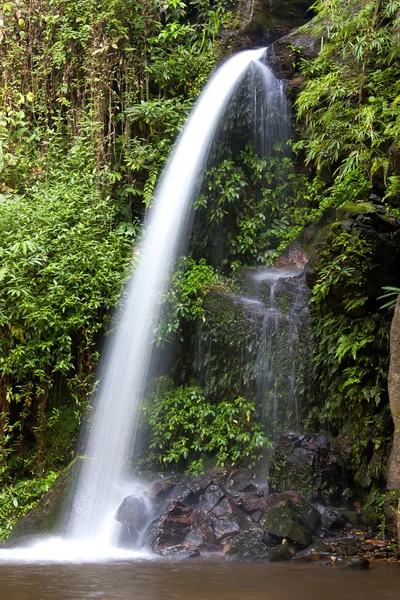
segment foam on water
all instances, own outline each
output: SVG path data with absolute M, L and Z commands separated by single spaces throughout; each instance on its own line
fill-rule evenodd
M 43 562 L 44 563 L 91 563 L 95 562 L 153 560 L 158 557 L 147 550 L 142 550 L 138 551 L 128 550 L 104 543 L 99 543 L 99 540 L 93 541 L 83 540 L 66 540 L 62 538 L 52 537 L 50 538 L 43 538 L 39 541 L 31 545 L 9 549 L 0 549 L 0 561 L 14 563 L 20 562 L 31 563 Z

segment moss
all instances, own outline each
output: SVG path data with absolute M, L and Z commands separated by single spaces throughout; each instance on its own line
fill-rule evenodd
M 257 380 L 257 361 L 260 343 L 261 321 L 260 317 L 255 314 L 249 313 L 229 295 L 217 293 L 210 293 L 204 301 L 204 312 L 205 320 L 199 331 L 201 350 L 196 360 L 199 377 L 203 382 L 206 394 L 217 399 L 221 398 L 232 399 L 239 395 L 254 396 Z
M 37 536 L 60 534 L 65 526 L 64 517 L 69 514 L 71 498 L 71 493 L 75 486 L 75 483 L 81 461 L 78 457 L 59 475 L 52 488 L 46 492 L 37 505 L 27 514 L 19 519 L 14 526 L 10 536 L 3 546 L 10 547 L 18 546 L 27 542 L 31 539 Z
M 275 462 L 271 463 L 269 473 L 269 483 L 272 490 L 282 491 L 297 490 L 306 497 L 311 497 L 313 494 L 313 470 L 311 465 L 307 464 L 294 463 L 289 461 L 283 466 L 279 466 Z
M 306 548 L 311 542 L 311 537 L 309 533 L 302 523 L 295 507 L 290 500 L 282 501 L 278 506 L 271 509 L 261 518 L 260 522 L 265 531 L 272 535 L 287 539 L 294 543 L 296 546 Z
M 350 213 L 350 215 L 361 215 L 371 213 L 376 213 L 376 207 L 372 203 L 368 202 L 362 202 L 358 203 L 352 202 L 348 202 L 341 205 L 341 206 L 337 211 L 337 219 L 340 220 L 346 217 L 346 213 Z

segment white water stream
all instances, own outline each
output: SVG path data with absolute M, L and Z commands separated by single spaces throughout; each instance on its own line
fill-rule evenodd
M 262 83 L 265 126 L 276 120 L 268 107 L 269 99 L 275 104 L 277 96 L 284 98 L 282 85 L 262 62 L 265 49 L 242 52 L 225 62 L 213 76 L 201 95 L 175 147 L 156 191 L 153 206 L 150 212 L 146 234 L 135 273 L 129 284 L 118 327 L 111 337 L 102 360 L 99 390 L 96 395 L 93 424 L 87 444 L 86 457 L 80 470 L 76 494 L 69 520 L 66 545 L 72 546 L 71 553 L 88 546 L 96 558 L 103 547 L 106 554 L 115 542 L 119 524 L 112 518 L 123 498 L 134 491 L 125 485 L 127 479 L 126 466 L 135 440 L 137 417 L 143 391 L 151 366 L 153 329 L 160 314 L 159 299 L 166 285 L 173 260 L 186 235 L 190 212 L 198 186 L 200 175 L 226 108 L 236 89 L 251 65 Z M 38 560 L 43 555 L 44 548 L 37 547 Z

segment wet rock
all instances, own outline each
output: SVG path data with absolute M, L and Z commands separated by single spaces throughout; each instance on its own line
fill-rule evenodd
M 330 550 L 328 546 L 322 542 L 316 542 L 304 550 L 297 552 L 293 559 L 294 561 L 301 562 L 311 562 L 322 561 L 326 559 L 330 554 Z
M 185 506 L 182 502 L 174 500 L 169 506 L 166 512 L 158 522 L 154 529 L 155 538 L 151 543 L 154 551 L 163 554 L 169 548 L 183 545 L 186 537 L 190 532 L 192 525 L 192 516 L 193 508 Z
M 263 562 L 268 560 L 268 550 L 267 546 L 264 542 L 265 537 L 264 532 L 259 530 L 260 531 L 248 531 L 240 533 L 237 535 L 224 546 L 223 551 L 226 556 L 233 560 L 238 560 L 256 562 Z
M 207 512 L 211 511 L 225 496 L 224 492 L 217 484 L 212 484 L 206 489 L 205 493 L 201 497 L 199 501 L 199 507 L 203 510 Z
M 236 499 L 236 503 L 242 508 L 245 513 L 252 514 L 258 511 L 262 504 L 264 499 L 263 494 L 258 492 L 254 493 L 244 493 Z
M 390 408 L 394 424 L 393 444 L 389 460 L 387 471 L 387 490 L 398 494 L 398 501 L 393 509 L 388 502 L 386 509 L 386 515 L 390 524 L 390 533 L 396 536 L 400 548 L 400 296 L 397 303 L 391 327 L 390 346 L 390 358 L 389 381 L 388 385 Z
M 347 561 L 347 562 L 345 566 L 345 570 L 349 570 L 356 571 L 365 570 L 369 569 L 369 562 L 366 558 L 358 557 L 357 558 L 353 558 Z
M 240 531 L 240 517 L 238 513 L 238 508 L 233 501 L 225 497 L 218 505 L 216 505 L 210 513 L 210 519 L 217 542 L 221 543 L 223 539 L 236 534 Z
M 118 521 L 123 525 L 134 529 L 140 531 L 147 525 L 149 520 L 151 517 L 151 513 L 148 498 L 132 495 L 125 498 L 117 511 L 115 518 Z
M 277 493 L 271 495 L 263 506 L 262 509 L 264 513 L 260 520 L 260 524 L 266 532 L 281 539 L 286 539 L 299 548 L 305 548 L 311 544 L 313 531 L 315 531 L 319 522 L 319 515 L 317 510 L 302 496 L 288 493 Z
M 306 497 L 311 498 L 319 498 L 324 495 L 326 496 L 329 489 L 332 493 L 339 488 L 339 480 L 340 474 L 336 461 L 332 442 L 329 438 L 321 434 L 309 436 L 294 434 L 285 434 L 278 443 L 269 466 L 269 480 L 271 491 L 277 491 L 296 490 Z
M 268 555 L 268 562 L 280 562 L 285 561 L 292 560 L 295 550 L 293 547 L 288 544 L 281 544 L 269 550 Z
M 202 550 L 213 551 L 217 548 L 213 529 L 208 517 L 202 510 L 193 510 L 191 517 L 191 529 L 185 539 L 185 544 L 197 547 Z
M 190 558 L 195 558 L 200 556 L 200 551 L 196 548 L 192 548 L 185 545 L 177 545 L 163 548 L 159 553 L 163 556 L 173 558 L 185 559 Z
M 45 493 L 39 503 L 27 514 L 19 519 L 14 526 L 9 538 L 1 545 L 4 549 L 19 546 L 34 541 L 36 538 L 48 535 L 58 535 L 63 533 L 66 525 L 64 515 L 70 513 L 73 499 L 72 492 L 75 488 L 76 479 L 83 459 L 78 458 L 74 460 L 65 470 L 61 472 L 53 486 L 49 491 Z
M 319 503 L 313 503 L 314 509 L 315 507 L 320 516 L 320 529 L 322 534 L 335 530 L 339 530 L 346 526 L 348 522 L 343 510 L 330 507 L 326 507 Z
M 161 515 L 172 500 L 183 500 L 190 495 L 191 491 L 185 483 L 184 478 L 172 477 L 167 479 L 156 482 L 150 489 L 148 493 L 152 505 L 153 511 L 155 515 Z

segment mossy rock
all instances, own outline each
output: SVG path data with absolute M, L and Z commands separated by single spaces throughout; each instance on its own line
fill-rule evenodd
M 36 506 L 27 514 L 23 516 L 16 522 L 8 539 L 2 545 L 3 548 L 11 548 L 31 542 L 35 539 L 40 537 L 52 535 L 59 535 L 63 533 L 66 524 L 65 515 L 68 514 L 71 503 L 71 493 L 75 486 L 75 483 L 81 461 L 81 459 L 75 459 L 65 470 L 61 472 L 51 489 L 47 491 Z
M 307 498 L 318 498 L 327 500 L 338 493 L 340 481 L 340 472 L 331 440 L 323 434 L 309 435 L 287 434 L 282 437 L 277 445 L 269 466 L 269 482 L 271 491 L 283 491 L 296 490 Z
M 315 508 L 310 504 L 300 495 L 279 494 L 275 494 L 267 499 L 267 504 L 264 508 L 265 513 L 260 520 L 260 524 L 267 533 L 278 538 L 287 540 L 293 544 L 298 548 L 305 548 L 311 544 L 312 540 L 312 534 L 319 522 L 319 515 Z
M 269 550 L 268 555 L 268 562 L 281 562 L 285 561 L 292 560 L 294 553 L 294 548 L 287 544 L 281 544 Z
M 230 543 L 225 546 L 224 551 L 225 555 L 232 560 L 237 560 L 253 562 L 264 562 L 269 560 L 269 551 L 267 547 L 263 542 L 264 532 L 259 530 L 254 531 L 245 531 L 238 534 Z

